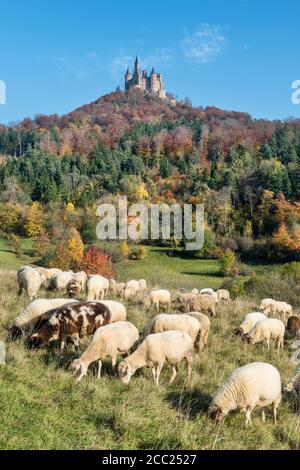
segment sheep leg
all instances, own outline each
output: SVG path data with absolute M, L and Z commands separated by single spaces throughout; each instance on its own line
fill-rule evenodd
M 164 364 L 158 363 L 156 366 L 156 376 L 155 381 L 156 385 L 159 385 L 159 379 L 160 375 L 163 365 Z
M 270 341 L 271 340 L 267 339 L 267 349 L 269 352 L 270 348 Z
M 249 407 L 246 411 L 246 427 L 247 427 L 249 423 L 250 427 L 252 427 L 251 412 L 252 411 Z
M 155 367 L 155 366 L 151 368 L 153 369 L 151 369 L 154 381 L 155 383 L 156 379 L 156 371 Z
M 60 341 L 59 350 L 59 356 L 61 357 L 63 353 L 63 351 L 65 347 L 65 341 L 63 340 Z
M 173 371 L 171 378 L 169 382 L 169 385 L 171 385 L 175 379 L 177 374 L 177 365 L 173 365 L 172 367 Z
M 262 420 L 264 423 L 266 419 L 265 414 L 265 410 L 266 409 L 262 408 Z
M 281 394 L 280 396 L 273 404 L 273 408 L 274 422 L 276 426 L 277 424 L 277 410 L 279 405 L 281 401 Z
M 115 372 L 116 366 L 117 359 L 115 355 L 113 358 L 112 356 L 112 368 Z
M 101 377 L 102 361 L 100 360 L 98 360 L 98 364 L 97 377 L 99 380 Z
M 192 370 L 193 356 L 189 357 L 189 355 L 186 359 L 187 367 L 187 380 L 190 385 L 191 382 L 192 374 Z

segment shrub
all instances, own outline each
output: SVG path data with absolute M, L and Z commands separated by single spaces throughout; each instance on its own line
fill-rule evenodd
M 223 289 L 227 289 L 230 293 L 231 298 L 234 299 L 238 297 L 242 297 L 245 293 L 245 280 L 241 278 L 237 277 L 238 278 L 230 279 L 228 280 L 223 283 L 221 287 Z
M 234 276 L 238 274 L 238 268 L 235 255 L 231 250 L 226 250 L 222 257 L 219 259 L 220 265 L 220 271 L 222 275 L 227 276 Z
M 46 254 L 49 250 L 50 244 L 50 240 L 46 232 L 43 230 L 39 237 L 36 238 L 33 243 L 33 249 L 34 253 L 41 257 L 45 256 Z
M 283 265 L 281 268 L 281 272 L 283 276 L 288 278 L 292 278 L 295 282 L 300 283 L 300 262 L 293 262 Z
M 99 274 L 107 278 L 116 278 L 116 273 L 111 261 L 111 257 L 109 253 L 94 246 L 85 249 L 83 256 L 78 265 L 78 270 L 82 270 L 89 274 Z
M 121 251 L 123 258 L 128 259 L 130 253 L 130 249 L 127 241 L 125 240 L 121 245 Z

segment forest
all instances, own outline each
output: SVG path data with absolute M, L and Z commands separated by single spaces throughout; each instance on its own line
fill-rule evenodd
M 146 203 L 204 203 L 206 219 L 205 244 L 201 252 L 192 254 L 203 258 L 218 258 L 229 251 L 242 259 L 282 261 L 300 260 L 300 120 L 273 121 L 253 119 L 249 114 L 212 108 L 193 107 L 188 99 L 176 103 L 169 99 L 165 100 L 136 91 L 127 92 L 115 91 L 64 116 L 49 116 L 39 115 L 8 126 L 0 125 L 0 217 L 1 237 L 26 237 L 59 240 L 64 239 L 67 228 L 71 226 L 77 237 L 90 244 L 94 242 L 96 225 L 95 208 L 100 201 L 115 201 L 118 195 L 126 194 L 131 202 L 142 200 Z

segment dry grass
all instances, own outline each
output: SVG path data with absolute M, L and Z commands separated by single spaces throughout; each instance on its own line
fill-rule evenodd
M 279 368 L 284 382 L 289 378 L 293 370 L 287 349 L 278 357 L 274 348 L 269 352 L 261 345 L 251 346 L 232 336 L 232 332 L 246 313 L 256 308 L 249 300 L 238 300 L 218 309 L 218 316 L 212 320 L 212 327 L 207 351 L 195 357 L 192 387 L 185 386 L 185 364 L 180 365 L 178 377 L 172 386 L 167 385 L 171 371 L 165 366 L 161 378 L 161 384 L 158 388 L 153 384 L 150 371 L 146 369 L 135 375 L 127 388 L 111 372 L 109 360 L 104 365 L 103 379 L 97 381 L 92 372 L 77 386 L 68 369 L 69 363 L 75 355 L 71 348 L 60 364 L 54 351 L 28 351 L 21 342 L 8 343 L 8 361 L 6 366 L 0 368 L 0 448 L 5 449 L 294 449 L 300 449 L 299 416 L 295 415 L 286 402 L 279 407 L 279 425 L 274 427 L 271 410 L 267 415 L 267 422 L 262 424 L 259 413 L 253 415 L 253 429 L 246 429 L 244 415 L 232 412 L 220 427 L 216 427 L 207 416 L 206 409 L 212 395 L 223 379 L 237 367 L 256 360 L 270 362 Z M 0 275 L 0 323 L 1 339 L 5 339 L 5 331 L 28 301 L 25 295 L 18 298 L 16 294 L 16 282 L 13 275 L 2 271 Z M 128 304 L 128 319 L 141 328 L 153 313 L 144 311 L 139 304 Z M 165 279 L 164 287 L 168 285 L 168 279 Z

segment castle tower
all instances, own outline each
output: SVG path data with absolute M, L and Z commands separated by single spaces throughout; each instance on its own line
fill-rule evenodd
M 142 70 L 137 56 L 134 65 L 133 73 L 130 72 L 129 67 L 128 68 L 125 75 L 125 90 L 129 90 L 132 88 L 139 88 L 147 93 L 151 93 L 163 98 L 165 97 L 165 92 L 163 83 L 162 74 L 156 73 L 154 66 L 149 76 L 147 74 L 147 70 Z

